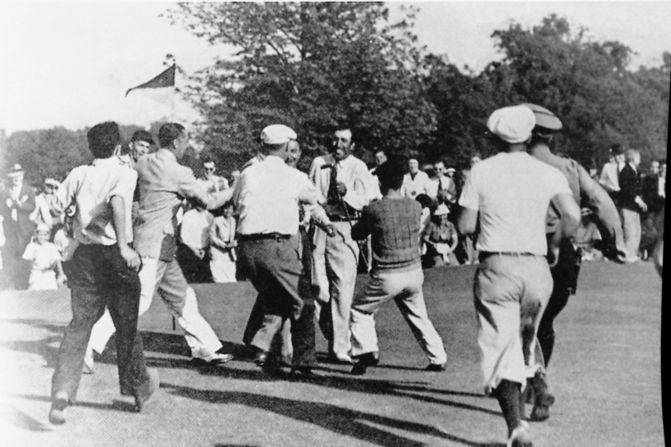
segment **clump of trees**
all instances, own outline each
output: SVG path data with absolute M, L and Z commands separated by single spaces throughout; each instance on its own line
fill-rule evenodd
M 284 123 L 297 130 L 307 162 L 327 147 L 325 139 L 337 125 L 348 125 L 354 130 L 361 156 L 370 162 L 374 150 L 411 153 L 430 161 L 441 157 L 453 165 L 464 166 L 475 151 L 487 155 L 490 150 L 484 134 L 486 118 L 495 108 L 528 101 L 545 106 L 560 116 L 566 128 L 556 141 L 556 150 L 572 157 L 589 167 L 602 164 L 608 147 L 615 142 L 641 150 L 644 160 L 665 157 L 668 128 L 669 89 L 671 78 L 671 53 L 664 53 L 662 66 L 631 68 L 632 49 L 617 41 L 595 42 L 586 38 L 585 28 L 573 29 L 566 19 L 552 14 L 530 29 L 513 22 L 506 29 L 496 30 L 491 36 L 502 57 L 478 72 L 452 64 L 447 55 L 433 54 L 419 45 L 412 26 L 417 9 L 407 8 L 401 21 L 392 23 L 387 6 L 378 2 L 326 2 L 183 3 L 165 13 L 169 20 L 213 44 L 222 44 L 234 50 L 234 57 L 218 58 L 212 66 L 192 75 L 186 94 L 204 118 L 197 125 L 198 136 L 207 148 L 199 156 L 211 158 L 228 171 L 236 169 L 257 150 L 259 130 L 271 123 Z M 57 175 L 88 157 L 83 131 L 55 129 L 17 133 L 7 137 L 5 162 L 18 161 L 34 167 L 35 175 Z

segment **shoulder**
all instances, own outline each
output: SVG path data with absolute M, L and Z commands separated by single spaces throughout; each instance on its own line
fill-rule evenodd
M 312 169 L 323 166 L 324 166 L 326 163 L 327 165 L 325 156 L 316 156 L 312 161 L 311 165 Z

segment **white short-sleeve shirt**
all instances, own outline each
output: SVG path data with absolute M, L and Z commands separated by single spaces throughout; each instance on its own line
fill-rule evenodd
M 473 166 L 470 175 L 467 179 L 459 201 L 459 205 L 479 212 L 480 228 L 477 245 L 477 250 L 496 252 L 526 252 L 544 256 L 547 251 L 545 228 L 545 218 L 551 200 L 555 195 L 563 193 L 572 195 L 566 179 L 559 170 L 536 159 L 525 152 L 513 152 L 511 153 L 500 153 Z

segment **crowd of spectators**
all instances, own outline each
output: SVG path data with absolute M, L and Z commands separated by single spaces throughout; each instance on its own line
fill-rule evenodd
M 65 236 L 66 214 L 57 206 L 55 194 L 59 186 L 59 180 L 47 177 L 37 189 L 24 182 L 24 169 L 16 163 L 7 174 L 6 181 L 0 185 L 0 232 L 2 288 L 29 289 L 55 289 L 66 281 L 60 262 L 69 246 Z M 468 177 L 471 167 L 482 159 L 481 154 L 473 154 L 468 167 L 458 170 L 441 160 L 422 163 L 416 158 L 410 158 L 402 187 L 402 194 L 417 201 L 422 205 L 421 240 L 423 268 L 477 264 L 477 235 L 461 235 L 456 228 L 456 201 Z M 599 173 L 593 168 L 591 174 L 611 196 L 619 210 L 627 251 L 627 261 L 632 262 L 649 259 L 658 238 L 656 220 L 663 210 L 665 201 L 666 160 L 651 160 L 646 170 L 640 169 L 640 152 L 614 144 L 609 150 L 609 158 Z M 181 218 L 177 257 L 189 282 L 233 282 L 241 279 L 236 273 L 236 229 L 235 208 L 230 204 L 212 212 L 185 202 Z M 604 259 L 600 250 L 601 237 L 588 204 L 582 204 L 582 222 L 572 242 L 581 250 L 583 262 Z M 238 169 L 226 176 L 218 170 L 214 161 L 207 159 L 202 162 L 200 180 L 210 193 L 233 187 L 240 174 Z M 122 161 L 132 166 L 138 158 L 152 149 L 153 141 L 151 134 L 138 130 L 119 156 Z M 372 182 L 377 183 L 376 169 L 387 160 L 387 154 L 380 150 L 374 154 L 374 165 L 370 170 Z M 370 247 L 362 244 L 360 270 L 366 270 L 369 265 Z

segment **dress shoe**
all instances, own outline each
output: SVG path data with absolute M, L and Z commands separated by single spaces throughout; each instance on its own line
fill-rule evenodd
M 425 371 L 434 372 L 442 372 L 446 371 L 446 363 L 430 363 L 425 369 Z
M 63 391 L 59 391 L 53 396 L 51 408 L 49 414 L 49 420 L 51 424 L 58 425 L 63 425 L 66 421 L 64 412 L 67 407 L 69 403 L 69 397 L 67 393 Z
M 320 376 L 312 371 L 312 367 L 304 366 L 296 366 L 292 368 L 289 377 L 289 379 L 293 381 L 308 380 L 315 380 L 320 378 Z
M 553 405 L 555 401 L 555 397 L 549 392 L 546 380 L 545 375 L 542 371 L 538 371 L 530 381 L 533 388 L 534 397 L 533 402 L 533 407 L 529 419 L 532 421 L 538 422 L 546 420 L 549 418 L 549 407 Z
M 269 356 L 269 352 L 260 350 L 258 350 L 254 356 L 254 363 L 258 366 L 264 366 L 264 365 L 268 360 Z
M 366 372 L 368 367 L 378 365 L 380 359 L 379 352 L 369 352 L 355 357 L 356 362 L 351 371 L 351 375 L 364 375 Z
M 512 432 L 507 443 L 506 447 L 533 447 L 533 446 L 529 432 L 527 423 L 522 421 Z
M 145 405 L 157 390 L 158 390 L 160 383 L 158 371 L 154 369 L 147 369 L 148 376 L 148 380 L 136 391 L 135 396 L 135 409 L 138 413 L 142 411 Z
M 203 357 L 192 357 L 192 363 L 197 366 L 212 366 L 227 363 L 235 357 L 231 354 L 229 354 L 216 352 Z

